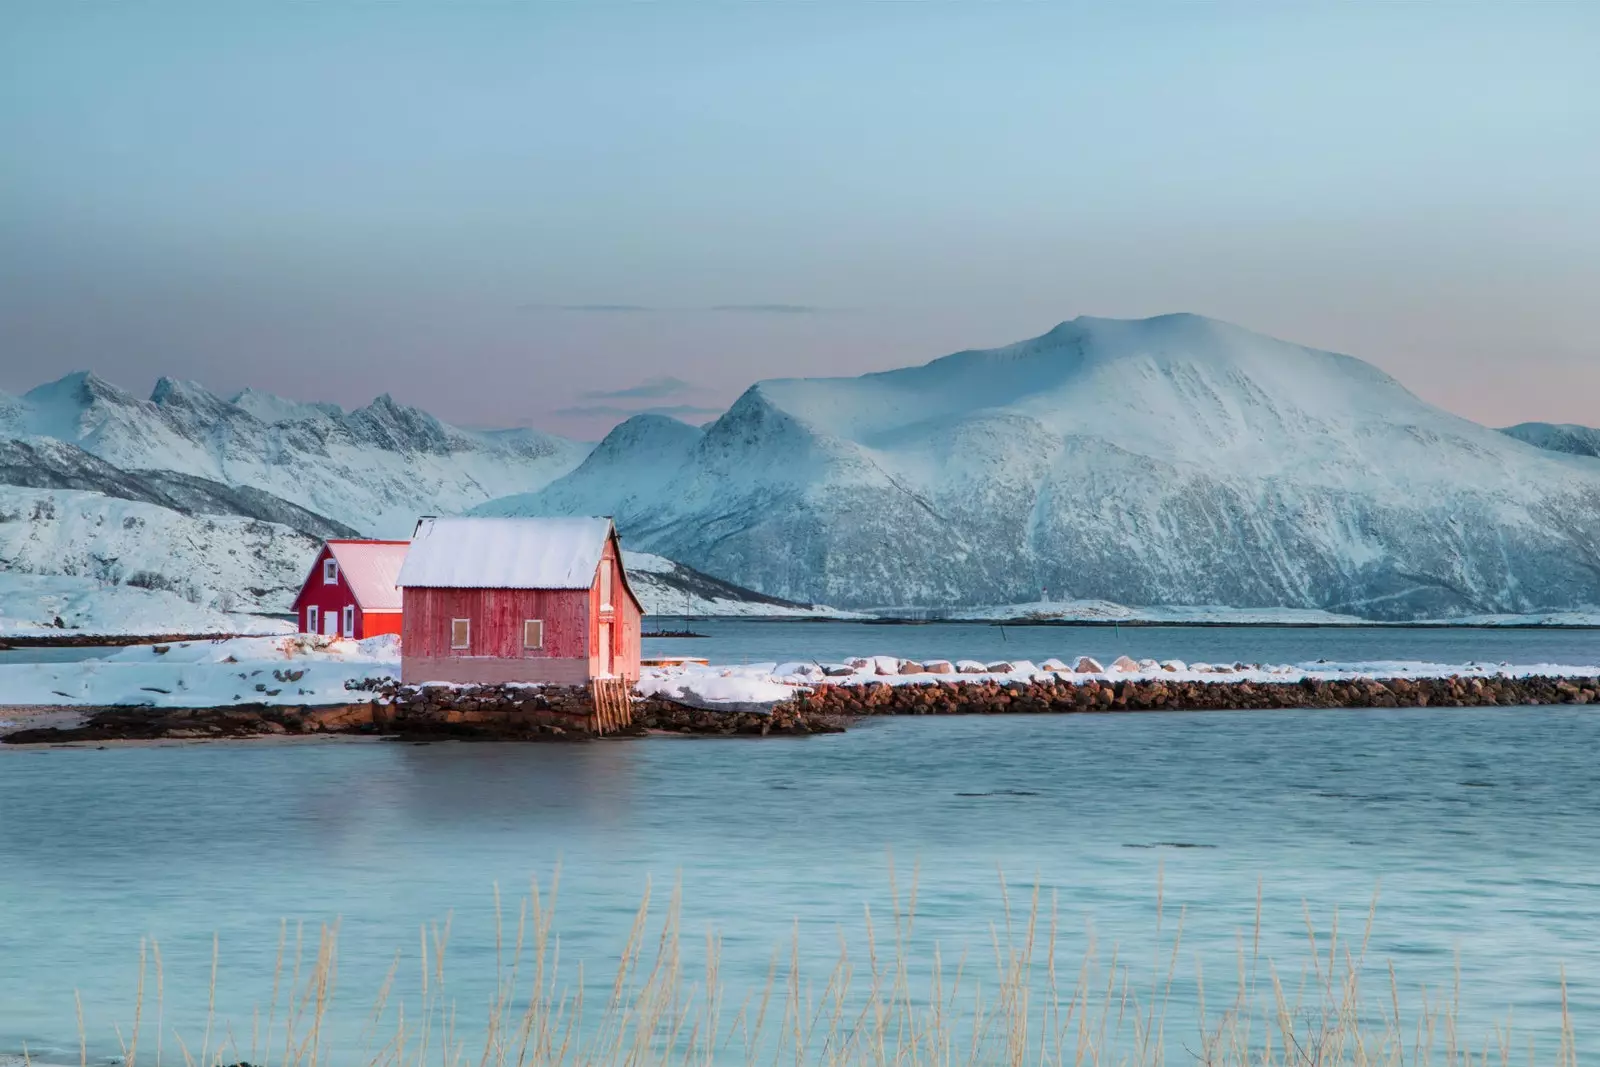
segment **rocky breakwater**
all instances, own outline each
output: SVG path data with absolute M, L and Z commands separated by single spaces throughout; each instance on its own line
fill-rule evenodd
M 381 733 L 408 738 L 450 738 L 484 740 L 574 740 L 595 737 L 593 697 L 587 687 L 575 686 L 502 684 L 473 686 L 430 685 L 404 686 L 392 682 L 379 687 L 374 713 L 375 728 Z M 643 732 L 636 726 L 616 731 L 625 735 Z
M 775 705 L 765 711 L 720 710 L 694 707 L 659 697 L 647 697 L 634 704 L 635 723 L 648 731 L 694 735 L 729 736 L 803 736 L 813 734 L 843 732 L 848 716 L 822 707 L 810 707 L 793 700 Z
M 78 725 L 17 730 L 0 738 L 6 744 L 55 744 L 116 741 L 218 740 L 332 733 L 374 733 L 374 707 L 368 703 L 313 706 L 281 706 L 250 704 L 224 707 L 162 709 L 128 706 L 94 709 L 68 709 L 84 716 Z
M 1311 674 L 1294 680 L 1186 680 L 1155 678 L 1086 677 L 1070 672 L 1037 673 L 1030 678 L 963 679 L 932 664 L 933 670 L 919 669 L 915 677 L 896 680 L 820 679 L 794 697 L 793 704 L 802 714 L 828 716 L 967 714 L 1020 714 L 1186 710 L 1333 708 L 1459 707 L 1600 703 L 1600 679 L 1533 676 L 1453 676 L 1433 678 L 1319 678 Z
M 374 712 L 377 731 L 409 738 L 429 737 L 492 740 L 579 740 L 595 737 L 592 695 L 586 687 L 495 685 L 468 687 L 446 686 L 386 686 L 379 690 L 380 701 Z M 631 697 L 631 723 L 606 736 L 641 736 L 651 732 L 727 736 L 803 735 L 844 729 L 840 717 L 804 711 L 792 705 L 780 705 L 768 710 L 698 708 L 657 696 L 638 697 Z

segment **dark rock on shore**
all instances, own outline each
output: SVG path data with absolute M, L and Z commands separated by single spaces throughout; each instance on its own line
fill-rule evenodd
M 714 711 L 690 707 L 657 697 L 631 697 L 631 722 L 606 731 L 606 736 L 641 736 L 652 732 L 712 736 L 796 736 L 843 731 L 852 718 L 873 715 L 1037 714 L 1254 709 L 1444 707 L 1600 704 L 1600 678 L 1450 676 L 1446 678 L 1321 680 L 1308 678 L 1293 682 L 1182 682 L 1161 680 L 1069 681 L 1057 676 L 1030 681 L 965 681 L 931 675 L 911 684 L 818 685 L 767 711 Z M 3 738 L 8 744 L 43 744 L 86 741 L 249 738 L 275 735 L 368 734 L 407 740 L 572 741 L 598 738 L 591 694 L 586 687 L 543 686 L 403 687 L 388 680 L 358 687 L 376 692 L 376 701 L 329 706 L 285 707 L 262 705 L 185 709 L 112 708 L 93 711 L 81 726 L 65 729 L 26 729 Z
M 1325 681 L 1308 678 L 1295 682 L 1181 682 L 1160 680 L 1088 681 L 1049 680 L 972 682 L 945 680 L 896 685 L 881 682 L 847 686 L 822 684 L 796 697 L 795 704 L 801 712 L 847 716 L 882 715 L 1038 713 L 1296 708 L 1445 707 L 1600 703 L 1600 679 L 1541 677 L 1518 678 L 1453 676 L 1428 679 L 1364 679 Z

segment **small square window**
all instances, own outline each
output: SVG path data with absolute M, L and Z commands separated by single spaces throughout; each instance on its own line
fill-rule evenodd
M 535 620 L 531 619 L 524 622 L 524 649 L 543 649 L 543 625 L 542 620 Z
M 451 631 L 451 649 L 464 650 L 470 648 L 470 619 L 453 619 Z
M 323 568 L 323 578 L 324 584 L 337 584 L 338 578 L 338 565 L 336 559 L 329 558 L 324 561 Z

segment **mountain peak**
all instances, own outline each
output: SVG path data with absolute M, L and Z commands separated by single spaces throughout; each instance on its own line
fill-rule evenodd
M 297 401 L 251 387 L 246 387 L 229 399 L 229 403 L 252 415 L 264 423 L 273 424 L 296 421 L 324 416 L 338 418 L 344 415 L 344 409 L 335 403 Z
M 157 380 L 149 400 L 156 405 L 166 407 L 170 406 L 207 407 L 227 403 L 194 380 L 176 379 L 163 376 Z
M 25 394 L 23 399 L 32 404 L 47 405 L 73 404 L 80 408 L 86 408 L 98 400 L 120 405 L 135 405 L 139 403 L 136 397 L 91 371 L 84 370 L 69 373 L 54 381 L 39 386 Z

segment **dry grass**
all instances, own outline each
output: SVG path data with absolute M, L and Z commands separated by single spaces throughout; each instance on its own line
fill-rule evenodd
M 1113 949 L 1103 956 L 1092 940 L 1079 960 L 1060 959 L 1057 902 L 1035 888 L 1021 908 L 1006 893 L 1003 915 L 989 928 L 987 959 L 945 959 L 937 945 L 915 945 L 917 886 L 902 894 L 891 879 L 891 910 L 885 922 L 867 912 L 865 944 L 841 944 L 824 980 L 802 966 L 799 933 L 774 955 L 765 980 L 757 988 L 728 990 L 720 976 L 721 941 L 708 931 L 699 966 L 687 966 L 676 892 L 654 921 L 648 888 L 599 1004 L 580 964 L 565 973 L 553 922 L 557 885 L 544 892 L 537 883 L 508 917 L 496 889 L 495 990 L 488 1003 L 459 1003 L 445 975 L 450 923 L 420 930 L 417 981 L 409 1002 L 395 993 L 403 961 L 398 953 L 371 1005 L 360 1017 L 359 1050 L 331 1055 L 325 1044 L 337 977 L 337 927 L 282 929 L 270 1003 L 244 1024 L 215 1018 L 218 945 L 213 941 L 210 1004 L 198 1047 L 172 1033 L 184 1067 L 219 1067 L 242 1062 L 264 1067 L 698 1067 L 720 1064 L 780 1067 L 963 1067 L 967 1065 L 1145 1067 L 1190 1063 L 1213 1067 L 1507 1067 L 1547 1063 L 1553 1038 L 1555 1067 L 1577 1067 L 1563 978 L 1561 1027 L 1537 1057 L 1532 1041 L 1514 1043 L 1509 1018 L 1470 1044 L 1459 1019 L 1459 975 L 1448 994 L 1423 989 L 1421 1007 L 1407 1016 L 1393 966 L 1371 967 L 1366 959 L 1377 899 L 1352 936 L 1342 931 L 1337 914 L 1324 940 L 1306 914 L 1308 961 L 1288 977 L 1261 955 L 1261 896 L 1226 979 L 1211 985 L 1195 963 L 1196 1025 L 1170 1035 L 1166 1022 L 1183 941 L 1183 915 L 1168 923 L 1157 890 L 1155 959 L 1142 980 Z M 144 945 L 131 1025 L 116 1031 L 127 1067 L 176 1067 L 164 1043 L 164 979 L 159 945 Z M 78 1008 L 82 1067 L 89 1067 L 81 1003 Z

